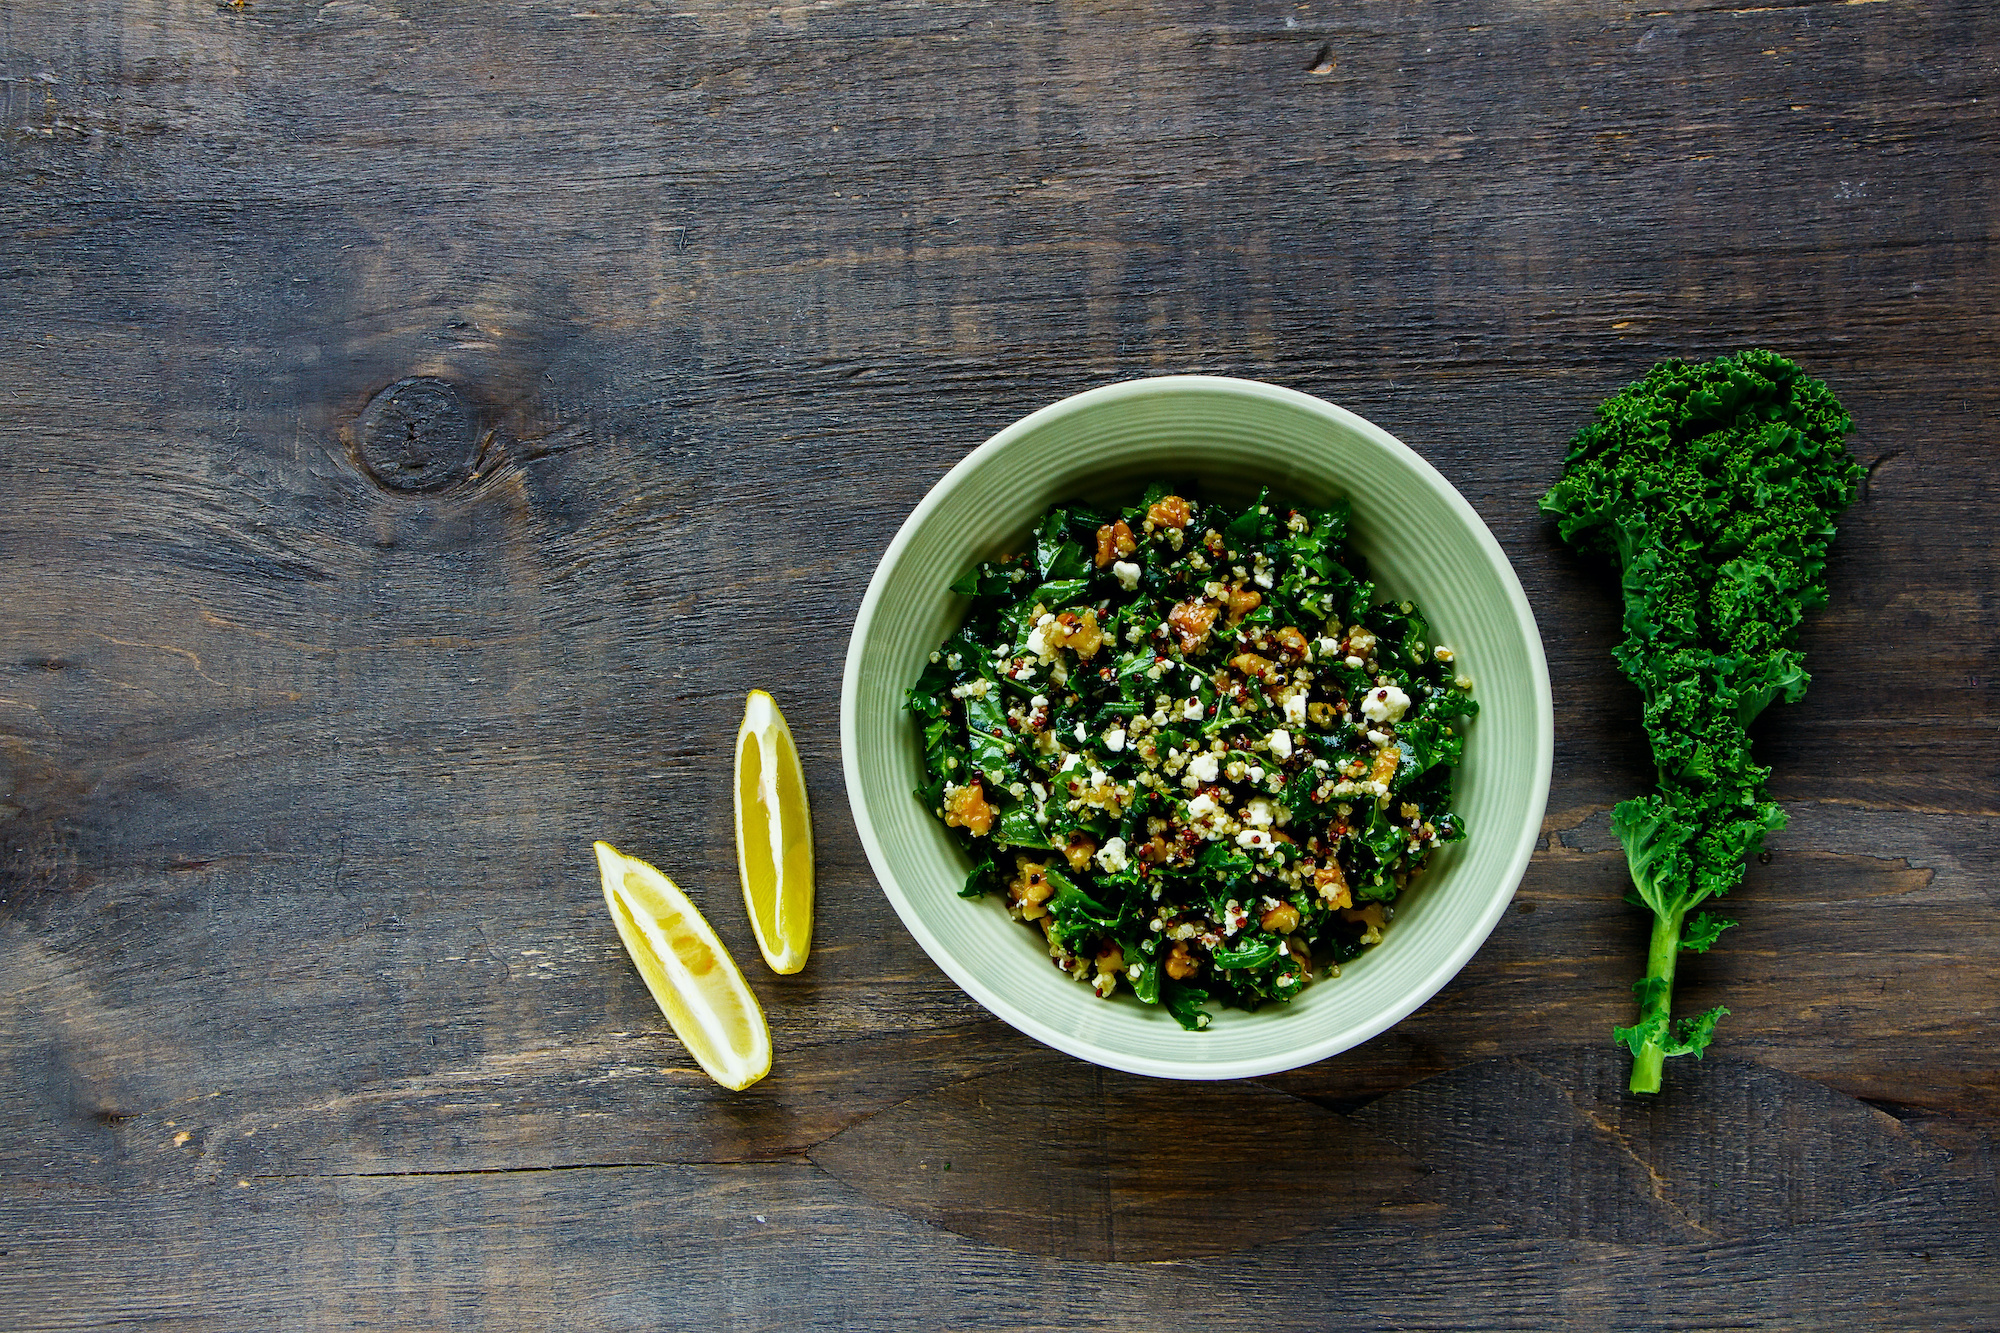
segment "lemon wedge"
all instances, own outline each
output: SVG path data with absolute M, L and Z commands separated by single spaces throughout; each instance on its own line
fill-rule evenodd
M 718 936 L 680 889 L 657 869 L 598 840 L 595 845 L 605 895 L 616 929 L 638 970 L 675 1033 L 705 1072 L 726 1088 L 741 1091 L 770 1071 L 771 1038 L 763 1010 Z
M 770 967 L 779 974 L 793 974 L 804 968 L 811 945 L 815 892 L 809 809 L 803 771 L 789 727 L 771 694 L 758 690 L 748 694 L 745 714 L 738 733 L 735 760 L 735 828 L 740 872 L 748 914 L 759 948 Z

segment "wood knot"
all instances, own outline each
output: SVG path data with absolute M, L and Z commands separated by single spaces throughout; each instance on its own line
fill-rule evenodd
M 471 474 L 476 459 L 478 428 L 476 413 L 456 387 L 436 377 L 408 377 L 389 386 L 376 395 L 359 418 L 355 443 L 360 461 L 374 479 L 387 488 L 404 491 L 433 490 L 462 480 Z

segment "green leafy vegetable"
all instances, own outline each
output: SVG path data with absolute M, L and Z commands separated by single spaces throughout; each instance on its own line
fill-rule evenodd
M 1160 999 L 1171 1015 L 1182 1028 L 1191 1031 L 1200 1031 L 1206 1029 L 1212 1019 L 1202 1007 L 1209 997 L 1207 990 L 1180 984 L 1170 983 L 1160 992 Z
M 1693 909 L 1734 889 L 1766 832 L 1783 827 L 1783 811 L 1764 796 L 1768 770 L 1753 763 L 1747 727 L 1772 701 L 1802 698 L 1808 679 L 1794 644 L 1803 616 L 1826 602 L 1825 563 L 1836 516 L 1852 502 L 1863 471 L 1841 442 L 1853 422 L 1826 386 L 1775 353 L 1755 349 L 1698 366 L 1669 360 L 1602 405 L 1571 445 L 1562 478 L 1540 504 L 1572 546 L 1616 560 L 1622 574 L 1625 635 L 1613 655 L 1644 697 L 1644 723 L 1657 767 L 1657 791 L 1618 804 L 1611 825 L 1625 847 L 1636 898 L 1655 918 L 1646 976 L 1636 984 L 1640 1020 L 1614 1035 L 1633 1052 L 1632 1091 L 1658 1091 L 1664 1058 L 1703 1053 L 1725 1008 L 1671 1023 L 1672 980 L 1680 951 L 1706 952 L 1732 922 Z

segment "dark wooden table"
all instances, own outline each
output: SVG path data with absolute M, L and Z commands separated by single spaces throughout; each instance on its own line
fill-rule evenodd
M 2000 18 L 1976 0 L 1720 7 L 1557 4 L 841 5 L 17 0 L 0 4 L 0 555 L 0 1323 L 11 1329 L 1342 1329 L 1993 1328 L 2000 1325 L 1996 655 Z M 1415 1016 L 1360 1049 L 1287 1075 L 1220 1087 L 1159 1084 L 1088 1068 L 1016 1034 L 955 989 L 904 932 L 865 866 L 846 805 L 836 740 L 838 673 L 857 600 L 895 526 L 946 468 L 999 426 L 1076 389 L 1186 369 L 1255 376 L 1326 396 L 1388 427 L 1453 478 L 1509 550 L 1542 622 L 1559 729 L 1545 841 L 1507 918 L 1463 973 Z M 1648 780 L 1635 696 L 1614 674 L 1615 587 L 1539 522 L 1534 505 L 1593 405 L 1660 359 L 1752 345 L 1788 352 L 1842 395 L 1871 480 L 1841 529 L 1828 608 L 1808 630 L 1812 693 L 1759 728 L 1792 822 L 1731 904 L 1744 925 L 1684 970 L 1683 1006 L 1733 1009 L 1707 1062 L 1677 1061 L 1656 1101 L 1630 1098 L 1610 1040 L 1644 950 L 1606 810 Z M 708 906 L 769 1008 L 778 1063 L 751 1093 L 727 1095 L 696 1073 L 621 953 L 595 883 L 593 837 L 659 861 Z M 775 690 L 800 734 L 815 808 L 821 914 L 811 966 L 778 980 L 757 965 L 736 892 L 726 773 L 742 695 Z

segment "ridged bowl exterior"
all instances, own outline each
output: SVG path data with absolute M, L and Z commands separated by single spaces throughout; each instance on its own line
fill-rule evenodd
M 1532 612 L 1505 555 L 1476 513 L 1439 473 L 1391 435 L 1352 413 L 1302 393 L 1247 380 L 1179 375 L 1114 384 L 1052 404 L 1001 431 L 939 480 L 893 539 L 864 597 L 846 658 L 841 721 L 846 781 L 857 828 L 884 891 L 915 939 L 957 984 L 1012 1026 L 1058 1049 L 1103 1066 L 1161 1078 L 1220 1079 L 1272 1073 L 1319 1060 L 1369 1039 L 1419 1007 L 1466 963 L 1506 909 L 1539 836 L 1552 763 L 1552 709 L 1546 664 Z M 1200 480 L 1209 496 L 1245 501 L 1267 483 L 1276 502 L 1320 504 L 1341 496 L 1354 504 L 1352 536 L 1383 596 L 1414 598 L 1474 684 L 1482 712 L 1470 727 L 1455 796 L 1470 836 L 1439 854 L 1401 899 L 1384 941 L 1286 1006 L 1221 1011 L 1208 1031 L 1187 1033 L 1164 1011 L 1123 994 L 1104 1001 L 1052 965 L 1039 933 L 1010 920 L 999 900 L 956 897 L 971 864 L 931 811 L 911 794 L 923 779 L 920 737 L 902 702 L 930 654 L 962 620 L 967 604 L 947 586 L 979 560 L 1026 548 L 1033 523 L 1055 501 L 1124 502 L 1153 480 Z

